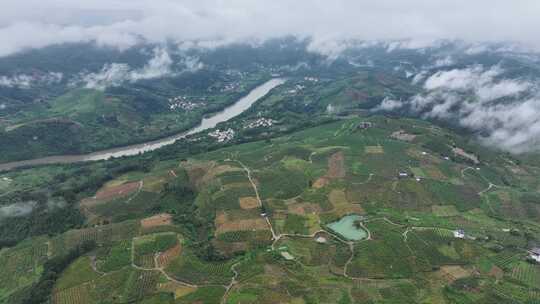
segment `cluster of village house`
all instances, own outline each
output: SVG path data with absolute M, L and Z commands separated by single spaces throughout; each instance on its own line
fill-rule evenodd
M 268 127 L 272 126 L 275 122 L 274 120 L 267 118 L 266 118 L 262 117 L 264 118 L 259 118 L 254 121 L 248 123 L 244 128 L 244 129 L 248 129 L 260 127 Z
M 528 258 L 538 263 L 540 263 L 540 247 L 536 247 L 529 250 L 528 249 L 528 254 L 529 254 Z M 466 238 L 471 239 L 475 239 L 475 238 L 468 235 L 467 236 L 465 232 L 463 229 L 459 229 L 452 232 L 455 238 L 465 239 Z
M 218 129 L 207 134 L 209 136 L 216 139 L 219 142 L 225 142 L 233 139 L 235 135 L 235 131 L 233 129 L 229 128 L 226 130 L 222 131 Z
M 208 133 L 208 136 L 215 138 L 219 142 L 225 142 L 233 139 L 235 135 L 235 131 L 231 128 L 227 128 L 229 129 L 223 130 L 217 129 L 213 131 Z M 273 125 L 275 121 L 271 119 L 262 117 L 264 118 L 259 118 L 254 121 L 248 123 L 243 129 L 249 129 L 261 127 L 269 127 Z
M 234 82 L 232 83 L 227 84 L 219 91 L 223 92 L 227 92 L 235 90 L 240 86 L 240 84 L 236 82 Z
M 170 98 L 168 99 L 169 103 L 169 109 L 172 110 L 182 109 L 183 110 L 189 111 L 201 106 L 201 104 L 192 102 L 186 99 L 187 98 L 182 96 L 178 96 L 176 97 Z
M 306 87 L 305 85 L 297 84 L 293 88 L 287 91 L 288 94 L 293 95 L 301 91 Z M 304 77 L 304 81 L 309 82 L 313 82 L 315 83 L 319 81 L 319 79 L 315 77 Z

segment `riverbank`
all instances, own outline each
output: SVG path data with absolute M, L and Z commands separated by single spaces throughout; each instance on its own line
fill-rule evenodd
M 131 145 L 99 151 L 87 154 L 75 155 L 66 155 L 52 156 L 27 160 L 11 162 L 0 164 L 0 171 L 6 171 L 21 167 L 50 164 L 63 164 L 80 162 L 104 160 L 126 156 L 131 156 L 156 150 L 164 146 L 170 145 L 182 138 L 213 128 L 219 123 L 227 121 L 239 115 L 251 107 L 255 102 L 263 97 L 276 87 L 284 83 L 285 80 L 280 78 L 274 78 L 258 86 L 252 90 L 245 96 L 223 110 L 216 113 L 208 117 L 203 118 L 200 124 L 186 131 L 168 137 L 139 144 Z

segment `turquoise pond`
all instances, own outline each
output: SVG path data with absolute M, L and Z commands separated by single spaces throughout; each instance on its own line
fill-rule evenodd
M 331 230 L 337 233 L 347 239 L 347 240 L 356 241 L 364 239 L 368 236 L 367 232 L 363 229 L 355 227 L 354 222 L 358 220 L 362 219 L 362 217 L 358 215 L 348 215 L 343 217 L 338 221 L 333 222 L 327 225 Z

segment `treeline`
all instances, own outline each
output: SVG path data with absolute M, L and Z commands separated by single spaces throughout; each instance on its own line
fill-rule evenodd
M 42 235 L 54 235 L 62 233 L 70 229 L 80 228 L 84 223 L 84 217 L 77 208 L 77 203 L 83 198 L 91 196 L 105 183 L 127 172 L 136 171 L 148 172 L 152 166 L 152 159 L 146 156 L 138 158 L 116 159 L 105 162 L 64 165 L 62 171 L 43 183 L 37 185 L 30 190 L 24 191 L 18 191 L 2 197 L 2 205 L 9 205 L 17 203 L 34 202 L 31 212 L 23 216 L 11 217 L 5 217 L 0 222 L 0 248 L 13 246 L 27 237 Z
M 11 296 L 8 303 L 19 304 L 37 304 L 50 303 L 50 299 L 55 284 L 61 274 L 73 261 L 96 248 L 96 243 L 93 241 L 86 241 L 77 247 L 60 256 L 56 256 L 46 261 L 44 265 L 42 274 L 37 282 Z

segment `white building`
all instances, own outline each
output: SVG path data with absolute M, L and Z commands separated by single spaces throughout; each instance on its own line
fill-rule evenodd
M 318 243 L 323 244 L 327 242 L 327 239 L 325 237 L 321 236 L 318 237 L 314 240 Z
M 234 138 L 235 134 L 234 130 L 230 128 L 229 129 L 222 131 L 218 129 L 212 132 L 208 133 L 208 137 L 209 136 L 216 139 L 219 142 L 225 142 L 230 140 Z
M 465 233 L 463 229 L 459 229 L 454 231 L 453 230 L 453 234 L 455 238 L 461 238 L 461 239 L 465 238 Z
M 539 263 L 540 263 L 540 247 L 537 247 L 530 250 L 529 251 L 529 257 L 535 261 Z

